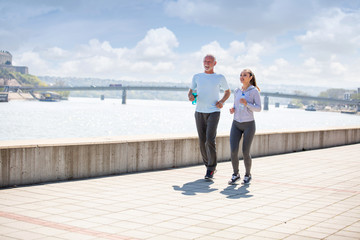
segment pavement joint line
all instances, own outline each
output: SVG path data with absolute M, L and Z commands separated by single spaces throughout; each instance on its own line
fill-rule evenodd
M 278 224 L 275 226 L 280 226 L 287 223 L 297 219 L 297 218 L 305 216 L 318 211 L 318 209 L 314 209 L 313 211 L 309 212 L 306 213 L 300 216 L 295 217 L 287 219 L 286 221 L 282 221 Z M 308 227 L 309 228 L 310 228 L 317 225 L 325 222 L 329 220 L 330 219 L 325 219 L 321 221 L 320 221 L 313 225 Z M 339 201 L 332 203 L 329 204 L 323 207 L 324 208 L 326 208 L 332 205 L 342 202 L 344 200 L 339 200 Z M 341 229 L 340 229 L 336 232 L 339 232 L 345 229 L 352 224 L 348 224 L 350 225 L 345 226 Z M 345 211 L 345 212 L 349 212 L 352 210 L 357 208 L 359 206 L 357 206 L 350 209 Z M 337 216 L 341 216 L 342 213 L 338 213 L 338 214 L 333 216 L 332 218 L 336 217 Z M 270 229 L 274 226 L 268 228 L 265 230 L 272 230 Z M 301 230 L 295 233 L 293 234 L 296 234 L 304 230 Z M 345 199 L 348 199 L 352 197 L 349 197 Z M 313 201 L 314 200 L 310 200 L 309 202 Z M 334 235 L 332 234 L 327 237 Z M 359 222 L 360 222 L 360 220 L 356 221 Z
M 360 192 L 360 191 L 352 190 L 341 189 L 324 187 L 314 186 L 303 185 L 299 184 L 285 183 L 281 182 L 269 181 L 258 179 L 254 180 L 254 181 L 262 183 L 267 183 L 275 185 L 291 186 L 296 187 L 306 188 L 313 189 L 322 190 L 339 192 L 343 192 L 359 194 Z
M 252 184 L 227 185 L 230 162 L 219 165 L 219 173 L 214 180 L 206 180 L 199 176 L 202 165 L 167 169 L 158 176 L 151 171 L 137 172 L 142 175 L 124 174 L 71 181 L 61 181 L 59 185 L 38 184 L 33 188 L 6 190 L 0 199 L 5 209 L 0 209 L 0 228 L 4 229 L 0 237 L 21 238 L 38 231 L 44 237 L 82 237 L 94 239 L 112 240 L 185 238 L 198 239 L 212 239 L 229 238 L 238 232 L 237 239 L 262 239 L 266 238 L 283 239 L 360 239 L 359 200 L 360 195 L 359 182 L 359 144 L 349 150 L 345 146 L 338 150 L 315 153 L 311 151 L 311 157 L 324 156 L 324 161 L 312 161 L 305 151 L 300 158 L 288 161 L 281 165 L 283 160 L 281 156 L 272 158 L 270 164 L 260 161 Z M 195 235 L 195 231 L 208 222 L 211 229 L 213 224 L 220 224 L 213 233 L 202 231 Z M 172 169 L 185 176 L 175 181 L 167 181 L 173 174 Z M 142 187 L 132 182 L 139 177 L 148 183 Z M 307 160 L 302 166 L 311 169 L 298 168 L 297 161 L 303 158 Z M 344 154 L 344 162 L 340 163 L 332 160 Z M 191 227 L 188 231 L 180 232 L 181 225 Z M 70 215 L 65 218 L 67 212 L 73 211 L 83 215 Z M 118 210 L 119 218 L 113 213 L 114 207 Z M 243 217 L 247 218 L 245 223 L 241 222 Z M 214 211 L 206 210 L 220 207 Z M 234 205 L 238 211 L 233 213 Z M 266 198 L 270 193 L 272 198 Z M 52 218 L 46 218 L 49 213 Z M 326 174 L 319 174 L 319 170 Z M 144 210 L 144 214 L 137 213 Z M 130 220 L 131 224 L 125 222 Z
M 109 233 L 98 231 L 90 230 L 90 229 L 73 226 L 68 225 L 39 219 L 27 216 L 1 211 L 0 212 L 0 217 L 2 217 L 32 224 L 34 224 L 45 227 L 48 227 L 60 230 L 64 230 L 70 232 L 87 235 L 90 236 L 100 237 L 112 240 L 136 240 L 136 238 L 127 237 Z

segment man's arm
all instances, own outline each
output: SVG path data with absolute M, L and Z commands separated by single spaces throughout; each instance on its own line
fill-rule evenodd
M 188 96 L 189 101 L 194 101 L 195 99 L 195 97 L 191 94 L 193 93 L 192 89 L 189 89 Z
M 221 108 L 222 108 L 226 100 L 230 97 L 231 93 L 231 90 L 229 89 L 227 90 L 225 90 L 224 93 L 223 98 L 216 103 L 216 107 Z

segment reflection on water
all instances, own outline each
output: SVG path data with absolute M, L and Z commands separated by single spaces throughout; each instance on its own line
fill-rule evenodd
M 195 106 L 190 102 L 178 101 L 136 100 L 128 99 L 126 105 L 121 104 L 121 99 L 107 99 L 103 100 L 92 98 L 71 98 L 67 101 L 55 102 L 21 101 L 12 101 L 0 104 L 0 115 L 1 119 L 0 140 L 33 139 L 60 138 L 105 137 L 110 136 L 133 135 L 176 134 L 196 134 L 194 115 Z M 270 106 L 270 110 L 255 113 L 257 131 L 276 130 L 318 129 L 328 127 L 360 126 L 360 116 L 328 112 L 311 112 L 297 109 L 277 108 Z M 229 133 L 233 116 L 229 114 L 230 104 L 225 104 L 221 114 L 218 130 L 218 134 Z

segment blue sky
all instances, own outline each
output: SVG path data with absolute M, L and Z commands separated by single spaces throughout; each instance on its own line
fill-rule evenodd
M 216 72 L 224 74 L 231 84 L 238 84 L 240 71 L 245 68 L 250 68 L 255 72 L 260 86 L 264 84 L 296 85 L 354 89 L 360 86 L 360 0 L 254 0 L 250 1 L 238 0 L 134 0 L 0 0 L 0 50 L 9 50 L 13 56 L 13 65 L 28 65 L 30 73 L 38 76 L 83 77 L 124 80 L 190 83 L 193 74 L 203 71 L 202 59 L 205 54 L 214 54 L 217 58 Z

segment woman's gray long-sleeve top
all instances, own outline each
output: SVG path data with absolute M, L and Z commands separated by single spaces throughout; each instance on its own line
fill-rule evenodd
M 261 110 L 261 100 L 259 92 L 257 88 L 252 85 L 251 84 L 244 92 L 245 98 L 247 102 L 247 104 L 242 110 L 240 107 L 240 99 L 242 95 L 243 91 L 239 88 L 235 89 L 234 94 L 234 106 L 235 110 L 234 115 L 234 120 L 238 122 L 247 122 L 252 121 L 254 120 L 254 116 L 253 112 L 260 112 Z

